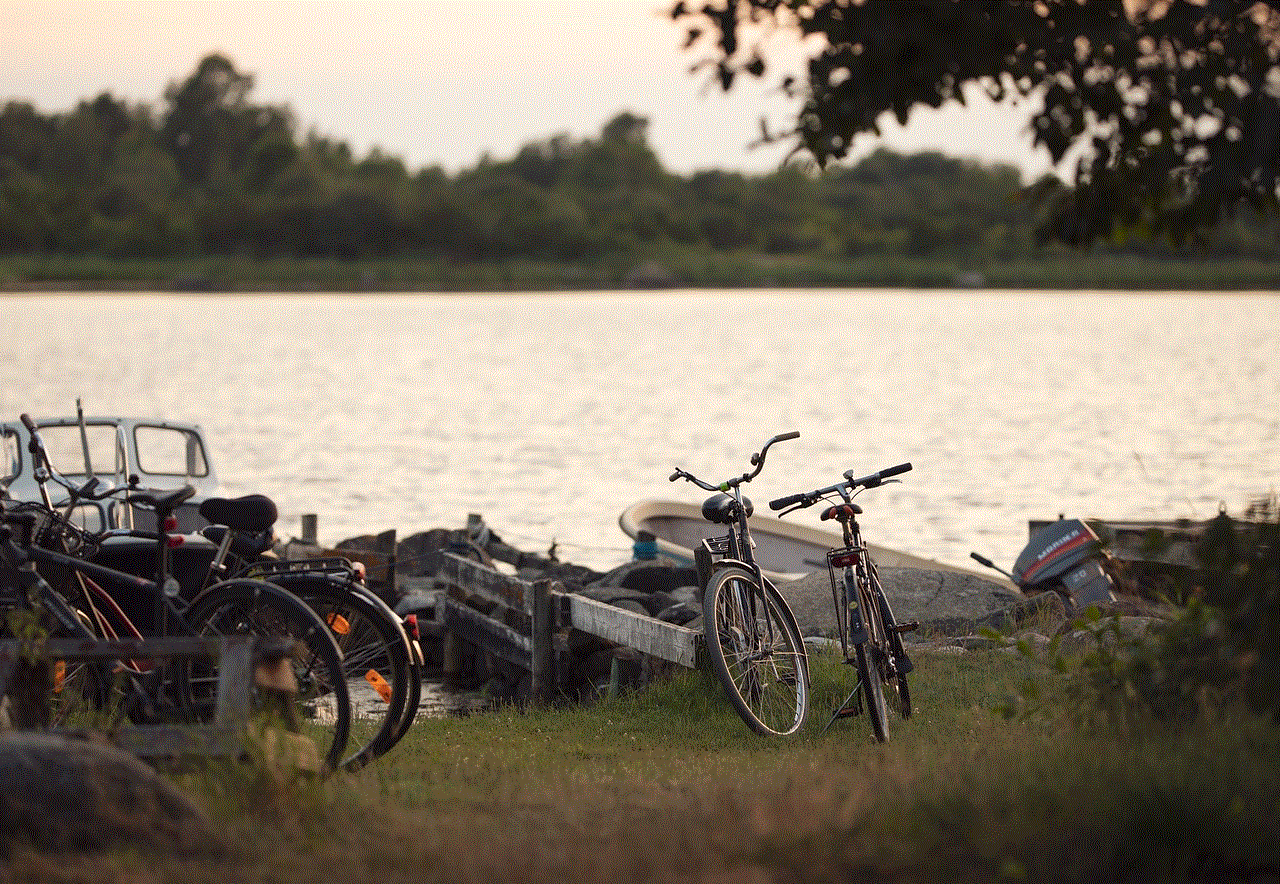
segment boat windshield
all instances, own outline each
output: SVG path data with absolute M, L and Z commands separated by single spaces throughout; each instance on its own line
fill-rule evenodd
M 140 470 L 147 474 L 199 478 L 209 476 L 209 469 L 201 438 L 197 433 L 179 428 L 140 424 L 134 428 L 134 442 Z
M 91 466 L 94 475 L 122 475 L 125 469 L 118 444 L 115 424 L 90 423 L 85 426 L 85 435 L 82 441 L 80 425 L 45 425 L 40 427 L 40 435 L 44 442 L 53 469 L 66 476 L 89 476 Z M 87 462 L 83 440 L 87 440 Z

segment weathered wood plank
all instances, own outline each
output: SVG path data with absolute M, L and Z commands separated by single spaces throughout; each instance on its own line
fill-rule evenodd
M 702 632 L 615 607 L 611 605 L 571 593 L 561 593 L 568 608 L 569 624 L 574 628 L 646 654 L 691 668 L 696 666 L 698 648 Z
M 238 753 L 242 747 L 243 728 L 250 710 L 250 677 L 255 639 L 250 636 L 237 635 L 224 637 L 164 637 L 140 639 L 104 640 L 57 638 L 49 639 L 41 645 L 41 655 L 48 659 L 91 660 L 133 660 L 175 657 L 207 657 L 218 661 L 218 686 L 214 723 L 206 725 L 143 725 L 122 727 L 112 735 L 118 747 L 139 756 L 156 757 L 183 754 L 227 755 Z M 0 694 L 4 691 L 12 670 L 11 664 L 20 652 L 20 644 L 15 640 L 0 641 Z
M 464 639 L 497 655 L 526 670 L 530 670 L 532 647 L 530 638 L 518 632 L 453 598 L 445 597 L 443 601 L 445 629 L 458 635 Z
M 445 583 L 492 602 L 512 608 L 528 614 L 532 614 L 532 584 L 452 553 L 445 553 L 438 577 Z

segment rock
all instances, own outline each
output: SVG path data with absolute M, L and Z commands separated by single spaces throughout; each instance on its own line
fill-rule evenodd
M 881 584 L 899 622 L 916 621 L 921 625 L 918 633 L 910 634 L 921 638 L 941 632 L 951 634 L 973 631 L 973 625 L 1026 601 L 1026 597 L 1017 591 L 969 572 L 912 568 L 880 568 Z M 795 580 L 778 582 L 777 587 L 790 606 L 804 635 L 833 635 L 835 631 L 834 606 L 828 572 L 820 571 Z
M 125 847 L 191 854 L 216 849 L 219 842 L 208 819 L 184 794 L 135 757 L 103 743 L 24 731 L 0 734 L 0 854 L 7 855 L 18 845 L 29 845 L 46 852 L 94 851 Z
M 697 583 L 697 574 L 695 569 L 679 565 L 664 556 L 653 559 L 644 559 L 631 561 L 601 575 L 589 585 L 602 585 L 619 586 L 646 592 L 661 591 L 670 592 L 681 587 L 695 587 Z
M 684 601 L 679 601 L 658 612 L 655 616 L 659 620 L 679 625 L 684 625 L 701 616 L 702 612 L 700 603 Z

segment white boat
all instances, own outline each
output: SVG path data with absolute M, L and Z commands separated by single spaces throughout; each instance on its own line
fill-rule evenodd
M 813 572 L 825 569 L 827 551 L 844 546 L 841 534 L 757 514 L 748 519 L 755 546 L 755 556 L 766 576 L 774 580 L 792 580 Z M 693 565 L 694 551 L 706 537 L 725 536 L 729 527 L 710 523 L 702 517 L 700 506 L 676 501 L 654 499 L 640 501 L 631 505 L 619 517 L 619 526 L 630 538 L 637 539 L 642 530 L 655 537 L 658 554 L 686 565 Z M 904 567 L 955 570 L 951 566 L 868 543 L 868 550 L 876 565 L 883 568 Z

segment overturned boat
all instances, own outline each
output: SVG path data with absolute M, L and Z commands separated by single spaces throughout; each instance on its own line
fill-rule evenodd
M 793 580 L 810 573 L 826 569 L 826 552 L 845 546 L 840 534 L 764 516 L 752 516 L 748 521 L 756 545 L 755 556 L 763 572 L 771 579 Z M 633 503 L 619 517 L 620 529 L 633 539 L 639 541 L 643 532 L 653 536 L 658 554 L 686 565 L 693 565 L 695 550 L 704 538 L 724 535 L 724 528 L 704 520 L 699 506 L 677 501 L 652 499 Z M 869 543 L 868 550 L 878 566 L 884 568 L 953 569 L 940 563 Z

